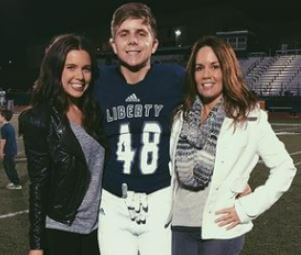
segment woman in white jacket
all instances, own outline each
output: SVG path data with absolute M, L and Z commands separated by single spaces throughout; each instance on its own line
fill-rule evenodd
M 252 229 L 252 220 L 271 207 L 290 186 L 296 171 L 292 160 L 282 143 L 276 136 L 267 120 L 267 114 L 259 109 L 256 99 L 244 83 L 234 51 L 229 44 L 216 37 L 204 37 L 194 45 L 187 67 L 187 94 L 184 102 L 175 115 L 171 140 L 171 162 L 174 189 L 172 223 L 172 242 L 173 255 L 187 254 L 192 255 L 236 255 L 241 251 L 244 243 L 244 235 Z M 260 157 L 270 170 L 269 176 L 265 183 L 246 196 L 237 197 L 245 188 L 251 173 Z

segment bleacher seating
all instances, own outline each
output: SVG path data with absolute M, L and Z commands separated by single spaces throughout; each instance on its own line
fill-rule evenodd
M 268 96 L 295 95 L 301 95 L 301 55 L 291 55 L 287 56 L 263 57 L 258 61 L 256 58 L 255 63 L 251 69 L 244 70 L 244 72 L 247 83 L 252 90 L 258 94 L 264 96 Z M 241 65 L 242 69 L 245 69 L 244 59 Z
M 245 75 L 251 71 L 261 60 L 262 57 L 253 57 L 249 58 L 246 58 L 240 59 L 240 62 L 241 68 L 244 74 Z

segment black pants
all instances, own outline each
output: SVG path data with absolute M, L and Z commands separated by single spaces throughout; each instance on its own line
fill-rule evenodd
M 15 167 L 15 156 L 9 156 L 5 155 L 3 159 L 3 166 L 6 174 L 9 180 L 16 185 L 19 185 L 20 183 L 19 177 L 17 171 Z
M 172 229 L 172 255 L 185 255 L 183 254 L 192 255 L 238 255 L 241 251 L 243 247 L 244 243 L 244 235 L 236 238 L 223 240 L 221 239 L 216 239 L 202 240 L 200 236 L 200 228 L 191 228 L 190 231 L 185 230 L 185 231 L 178 230 Z
M 51 229 L 46 229 L 46 247 L 44 251 L 44 255 L 100 255 L 98 244 L 97 235 L 97 230 L 96 230 L 89 234 L 82 234 L 74 233 L 63 231 Z

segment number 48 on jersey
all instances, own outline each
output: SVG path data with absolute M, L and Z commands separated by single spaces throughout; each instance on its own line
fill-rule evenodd
M 120 134 L 116 152 L 118 161 L 123 161 L 123 174 L 131 174 L 131 167 L 134 162 L 135 154 L 139 153 L 140 162 L 139 164 L 142 174 L 153 174 L 156 170 L 158 166 L 158 156 L 160 139 L 161 133 L 161 129 L 158 123 L 153 122 L 149 122 L 144 125 L 141 139 L 142 145 L 141 149 L 142 150 L 138 151 L 132 148 L 132 140 L 130 131 L 129 124 L 122 124 L 120 127 Z

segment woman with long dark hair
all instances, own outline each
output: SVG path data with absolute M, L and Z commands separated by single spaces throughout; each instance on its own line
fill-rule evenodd
M 99 255 L 97 237 L 98 215 L 101 193 L 101 184 L 104 156 L 104 142 L 99 111 L 91 95 L 91 91 L 97 75 L 97 66 L 93 49 L 85 37 L 73 34 L 65 34 L 55 37 L 45 51 L 45 55 L 42 61 L 39 76 L 34 86 L 31 107 L 22 113 L 19 118 L 21 135 L 23 135 L 27 159 L 30 182 L 30 207 L 29 211 L 30 225 L 30 250 L 29 255 L 58 255 L 62 254 L 83 255 Z
M 289 187 L 296 172 L 293 162 L 282 142 L 278 139 L 267 120 L 267 114 L 258 107 L 257 100 L 244 83 L 235 54 L 231 46 L 223 40 L 216 37 L 209 36 L 203 38 L 195 43 L 187 67 L 187 79 L 186 86 L 187 92 L 184 103 L 178 110 L 175 116 L 171 140 L 171 151 L 173 179 L 172 250 L 173 255 L 187 254 L 192 255 L 238 255 L 242 249 L 244 242 L 244 235 L 252 229 L 252 221 L 261 214 L 272 206 Z M 244 196 L 238 196 L 245 188 L 251 173 L 258 161 L 259 156 L 270 170 L 269 176 L 265 183 Z

